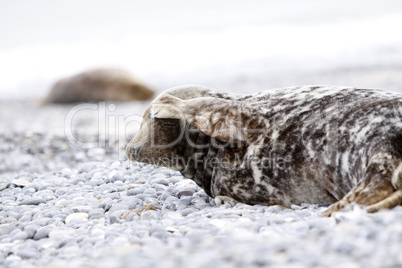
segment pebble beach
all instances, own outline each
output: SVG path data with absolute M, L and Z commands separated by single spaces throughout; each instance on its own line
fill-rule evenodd
M 100 137 L 96 113 L 80 112 L 71 123 L 75 139 L 85 144 L 101 142 L 103 147 L 85 148 L 78 146 L 66 134 L 66 116 L 75 106 L 57 106 L 37 107 L 31 100 L 1 102 L 0 111 L 2 115 L 1 128 L 5 130 L 0 135 L 0 266 L 5 267 L 229 267 L 400 267 L 402 263 L 400 251 L 402 247 L 402 207 L 369 215 L 362 207 L 354 206 L 348 211 L 340 212 L 327 219 L 319 216 L 326 206 L 305 204 L 284 210 L 278 206 L 221 205 L 219 201 L 211 198 L 193 182 L 184 178 L 177 172 L 145 164 L 129 162 L 124 156 L 124 143 L 118 142 L 110 135 Z M 146 107 L 146 103 L 133 102 L 113 104 L 113 112 L 128 116 L 135 106 L 139 113 Z M 126 134 L 128 139 L 136 132 L 135 121 L 130 129 Z

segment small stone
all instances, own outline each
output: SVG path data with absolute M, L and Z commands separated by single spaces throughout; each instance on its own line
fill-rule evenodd
M 165 229 L 166 228 L 164 228 L 160 226 L 153 226 L 155 227 L 151 227 L 149 231 L 150 236 L 153 236 L 159 238 L 157 239 L 162 239 L 166 237 L 167 233 Z
M 192 197 L 188 196 L 184 196 L 178 200 L 178 203 L 181 208 L 186 208 L 186 207 L 191 205 L 191 203 Z
M 300 206 L 293 204 L 291 205 L 291 209 L 295 210 L 299 210 L 302 208 Z
M 98 220 L 103 219 L 104 221 L 105 216 L 103 215 L 91 215 L 93 216 L 89 216 L 89 220 Z
M 206 202 L 202 199 L 197 199 L 194 203 L 195 207 L 199 209 L 201 209 L 202 206 L 203 208 L 206 204 Z
M 120 221 L 119 217 L 113 214 L 109 214 L 111 215 L 108 215 L 107 220 L 108 218 L 108 223 L 110 224 L 119 223 Z
M 17 221 L 22 222 L 28 222 L 32 220 L 32 215 L 27 215 L 29 214 L 25 215 L 21 216 L 21 218 Z
M 148 179 L 144 177 L 142 177 L 138 178 L 135 182 L 135 183 L 140 184 L 144 184 L 148 182 Z
M 158 199 L 150 197 L 151 198 L 146 198 L 144 201 L 144 202 L 146 205 L 147 206 L 152 206 L 156 208 L 161 208 L 161 204 L 158 200 Z
M 17 221 L 17 219 L 13 217 L 7 217 L 1 220 L 1 224 L 5 224 L 15 222 Z
M 185 189 L 184 189 L 180 191 L 177 193 L 177 197 L 180 198 L 183 196 L 194 196 L 192 195 L 196 192 L 193 189 L 187 188 Z
M 98 180 L 102 178 L 103 178 L 103 173 L 99 172 L 95 173 L 92 177 L 92 180 Z
M 174 211 L 178 209 L 178 205 L 175 203 L 167 203 L 165 204 L 164 204 L 163 208 L 170 210 L 173 210 Z
M 38 205 L 42 203 L 46 203 L 46 200 L 42 198 L 39 198 L 34 197 L 30 198 L 27 198 L 18 204 L 21 205 Z
M 12 181 L 12 184 L 17 187 L 25 187 L 32 184 L 30 181 L 20 178 L 21 179 L 16 179 Z
M 150 188 L 146 189 L 143 193 L 148 195 L 152 195 L 156 194 L 156 190 L 153 188 Z
M 265 211 L 268 212 L 275 213 L 280 212 L 286 209 L 286 207 L 279 205 L 273 205 L 268 207 L 267 207 Z
M 6 182 L 2 181 L 1 183 L 0 181 L 0 191 L 1 191 L 9 187 L 11 183 L 7 181 Z
M 182 213 L 181 215 L 180 213 L 173 211 L 168 211 L 164 213 L 162 217 L 163 219 L 167 219 L 174 220 L 183 219 Z
M 18 262 L 18 263 L 22 260 L 21 257 L 13 254 L 10 254 L 5 260 L 8 262 Z M 11 267 L 10 265 L 9 267 Z
M 67 246 L 62 249 L 62 253 L 66 255 L 71 257 L 76 256 L 79 254 L 80 250 L 79 246 Z
M 141 220 L 156 220 L 160 217 L 159 216 L 157 211 L 150 210 L 149 210 L 142 212 L 140 218 L 141 216 Z
M 13 236 L 11 240 L 13 241 L 20 240 L 24 240 L 28 239 L 28 233 L 24 231 L 22 231 L 18 233 Z
M 183 210 L 182 209 L 181 214 L 184 216 L 186 216 L 192 213 L 197 211 L 196 209 L 192 208 L 187 208 Z
M 40 239 L 48 237 L 48 235 L 51 230 L 52 229 L 48 226 L 43 226 L 45 227 L 41 227 L 38 229 L 37 230 L 33 238 L 35 240 L 40 240 Z
M 131 199 L 126 199 L 128 200 L 124 203 L 128 205 L 128 209 L 135 209 L 139 208 L 138 209 L 143 207 L 143 203 L 145 203 L 141 200 L 136 198 L 129 198 Z
M 130 212 L 126 218 L 126 221 L 135 221 L 139 220 L 139 215 L 135 212 L 131 212 L 131 214 Z
M 9 234 L 14 228 L 13 225 L 12 225 L 8 223 L 4 224 L 1 224 L 0 227 L 0 236 Z
M 104 215 L 104 210 L 102 209 L 91 209 L 88 214 L 90 218 L 91 217 L 97 215 Z
M 144 191 L 145 190 L 141 187 L 137 188 L 131 189 L 127 191 L 127 196 L 134 196 L 140 194 L 142 194 Z
M 201 210 L 208 209 L 206 208 L 211 208 L 212 207 L 211 204 L 207 203 L 204 204 L 199 206 L 196 205 L 197 208 Z
M 167 186 L 169 185 L 169 180 L 168 180 L 164 178 L 159 178 L 155 179 L 151 182 L 154 183 L 155 183 Z
M 66 225 L 67 224 L 74 220 L 80 220 L 85 222 L 88 221 L 88 213 L 73 213 L 69 215 L 68 215 L 65 220 Z
M 160 197 L 160 200 L 164 201 L 169 197 L 171 196 L 169 192 L 170 191 L 164 191 Z
M 56 202 L 56 205 L 60 206 L 64 206 L 65 207 L 70 205 L 75 201 L 71 200 L 61 199 L 63 200 L 60 200 Z
M 74 173 L 70 170 L 72 169 L 67 168 L 64 168 L 63 170 L 62 168 L 61 175 L 65 177 L 69 177 Z
M 99 207 L 100 207 L 104 209 L 106 211 L 108 211 L 111 207 L 113 202 L 111 198 L 109 197 L 104 199 L 100 202 Z
M 79 172 L 88 172 L 92 170 L 95 166 L 101 164 L 98 162 L 87 162 L 82 164 L 81 164 L 79 168 Z
M 75 206 L 71 208 L 74 212 L 80 212 L 89 213 L 89 212 L 91 209 L 91 207 L 87 206 Z
M 23 259 L 32 259 L 37 258 L 41 255 L 40 254 L 35 248 L 32 248 L 28 249 L 18 250 L 17 255 L 21 257 Z
M 28 235 L 28 238 L 33 238 L 36 232 L 40 227 L 39 225 L 29 225 L 25 227 L 24 230 Z
M 242 216 L 243 212 L 243 210 L 231 209 L 224 209 L 226 210 L 222 210 L 214 211 L 213 214 L 216 215 L 235 215 Z
M 125 204 L 119 203 L 115 204 L 107 211 L 111 213 L 112 213 L 116 211 L 125 210 L 125 211 L 129 210 L 129 206 Z
M 58 239 L 69 238 L 71 237 L 75 234 L 75 230 L 71 229 L 65 229 L 63 230 L 53 230 L 49 232 L 48 236 L 52 239 Z
M 101 239 L 104 239 L 105 235 L 105 231 L 103 229 L 99 228 L 94 228 L 91 230 L 91 234 Z

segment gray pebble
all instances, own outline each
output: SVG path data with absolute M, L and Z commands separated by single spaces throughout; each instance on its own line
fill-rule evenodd
M 185 189 L 184 189 L 178 192 L 176 196 L 179 198 L 183 197 L 184 196 L 194 196 L 192 195 L 196 192 L 193 189 L 187 188 Z
M 103 215 L 91 215 L 93 216 L 89 216 L 89 220 L 93 221 L 91 220 L 93 220 L 105 218 L 105 216 Z
M 46 200 L 42 198 L 30 197 L 23 200 L 23 201 L 18 204 L 21 205 L 38 205 L 42 203 L 46 203 Z
M 48 235 L 50 239 L 68 239 L 73 237 L 75 233 L 76 233 L 74 229 L 64 229 L 62 230 L 51 230 Z
M 169 180 L 165 178 L 157 178 L 153 180 L 152 179 L 152 183 L 160 184 L 162 185 L 169 186 Z
M 149 188 L 147 189 L 142 193 L 144 194 L 151 195 L 155 195 L 156 194 L 156 190 L 153 188 Z
M 91 207 L 87 206 L 75 206 L 71 208 L 73 212 L 82 212 L 89 213 L 91 211 Z
M 8 223 L 6 224 L 0 224 L 0 236 L 8 234 L 14 229 L 14 225 Z
M 193 198 L 192 196 L 184 196 L 178 200 L 178 204 L 183 208 L 187 207 L 187 206 L 191 205 L 191 202 Z
M 18 220 L 14 217 L 10 216 L 10 217 L 3 218 L 1 222 L 1 224 L 6 224 L 14 222 L 15 222 Z
M 170 191 L 165 190 L 167 191 L 164 191 L 160 197 L 160 200 L 164 201 L 169 197 L 172 195 L 168 192 Z
M 28 234 L 28 238 L 33 238 L 36 232 L 40 227 L 39 225 L 29 224 L 31 225 L 27 225 L 24 229 L 24 231 Z
M 22 192 L 26 195 L 31 196 L 36 192 L 36 189 L 32 187 L 25 187 Z
M 128 205 L 128 209 L 132 209 L 141 208 L 143 207 L 143 202 L 144 204 L 143 200 L 141 200 L 137 198 L 130 198 L 129 200 L 125 200 L 125 202 L 124 203 Z
M 159 216 L 157 211 L 149 210 L 147 211 L 142 212 L 140 217 L 142 221 L 143 220 L 156 220 L 160 217 Z
M 81 164 L 79 168 L 79 172 L 88 172 L 98 165 L 99 165 L 99 162 L 88 162 Z
M 141 194 L 143 193 L 145 189 L 141 187 L 138 188 L 132 189 L 131 189 L 127 191 L 127 195 L 129 196 L 133 196 L 136 195 Z
M 80 212 L 76 212 L 78 213 L 73 213 L 67 216 L 65 220 L 66 224 L 70 223 L 74 224 L 78 223 L 85 222 L 88 220 L 88 213 Z
M 27 215 L 22 215 L 21 218 L 18 219 L 19 222 L 28 222 L 32 220 L 32 215 L 26 214 Z
M 1 191 L 9 187 L 10 186 L 10 182 L 6 181 L 5 182 L 3 181 L 1 182 L 0 183 L 0 191 Z
M 187 208 L 179 212 L 184 216 L 186 216 L 196 211 L 198 211 L 197 209 L 193 208 Z
M 112 212 L 111 213 L 118 210 L 129 210 L 129 206 L 125 204 L 119 203 L 117 204 L 112 205 L 108 212 Z
M 13 185 L 17 187 L 25 187 L 32 184 L 32 182 L 27 178 L 20 178 L 18 179 L 14 179 L 12 182 Z
M 19 250 L 17 253 L 17 255 L 21 257 L 23 259 L 35 259 L 40 257 L 40 253 L 34 248 L 30 248 L 32 249 Z
M 102 209 L 90 209 L 88 213 L 89 217 L 96 215 L 104 215 L 104 210 Z
M 38 240 L 48 237 L 49 232 L 53 229 L 52 228 L 48 226 L 43 226 L 45 227 L 39 227 L 41 228 L 37 229 L 35 235 L 33 237 L 34 240 Z M 29 233 L 28 234 L 29 236 Z
M 13 241 L 20 240 L 25 240 L 29 238 L 29 236 L 27 232 L 23 231 L 20 232 L 12 236 L 11 240 Z
M 166 229 L 160 226 L 154 226 L 156 227 L 151 227 L 149 231 L 149 235 L 157 238 L 162 240 L 166 238 L 167 234 Z
M 138 214 L 134 212 L 132 212 L 126 217 L 126 221 L 138 221 L 140 218 Z
M 106 211 L 108 211 L 111 207 L 113 202 L 111 198 L 105 198 L 104 201 L 103 199 L 99 205 L 99 207 L 101 207 Z
M 63 168 L 65 169 L 62 169 L 61 174 L 62 176 L 67 177 L 69 178 L 73 173 L 71 169 L 67 168 Z
M 115 215 L 111 214 L 107 216 L 108 223 L 110 224 L 119 223 L 120 221 L 120 219 Z

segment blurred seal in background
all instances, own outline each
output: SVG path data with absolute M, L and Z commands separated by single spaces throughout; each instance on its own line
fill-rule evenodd
M 65 78 L 61 79 L 54 84 L 48 95 L 43 102 L 43 104 L 60 103 L 93 102 L 91 101 L 121 101 L 144 100 L 148 100 L 152 98 L 155 92 L 152 90 L 142 82 L 123 69 L 113 68 L 99 68 L 97 69 L 93 69 Z

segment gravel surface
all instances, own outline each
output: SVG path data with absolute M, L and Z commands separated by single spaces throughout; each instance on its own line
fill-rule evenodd
M 185 179 L 177 172 L 144 164 L 127 162 L 122 153 L 126 140 L 131 138 L 136 127 L 126 131 L 126 139 L 122 144 L 109 135 L 103 141 L 107 146 L 100 148 L 81 148 L 74 145 L 66 136 L 64 130 L 66 114 L 73 108 L 60 106 L 36 107 L 29 101 L 2 101 L 0 107 L 0 194 L 0 267 L 222 267 L 400 267 L 402 263 L 402 207 L 368 216 L 361 207 L 353 206 L 349 211 L 337 213 L 332 219 L 318 217 L 325 207 L 316 205 L 293 206 L 284 210 L 277 206 L 219 205 L 194 183 Z M 97 116 L 87 112 L 74 122 L 76 137 L 82 141 L 100 141 L 96 120 Z M 140 112 L 147 104 L 116 104 L 114 112 L 127 117 L 134 106 Z

